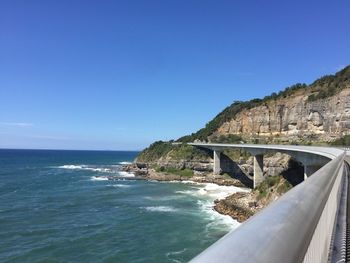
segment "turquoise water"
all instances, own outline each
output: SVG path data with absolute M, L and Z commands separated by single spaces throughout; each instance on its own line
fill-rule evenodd
M 120 173 L 120 165 L 125 162 L 131 162 L 135 157 L 137 152 L 18 150 L 0 150 L 0 262 L 186 262 L 239 224 L 229 218 L 218 214 L 212 210 L 212 201 L 227 191 L 233 190 L 212 185 L 184 183 L 167 183 L 132 180 L 132 174 Z M 107 180 L 112 176 L 120 180 Z

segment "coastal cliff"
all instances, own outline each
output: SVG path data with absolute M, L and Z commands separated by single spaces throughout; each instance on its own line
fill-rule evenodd
M 133 165 L 123 168 L 147 179 L 160 180 L 187 180 L 248 187 L 252 187 L 253 163 L 252 157 L 248 153 L 237 150 L 227 150 L 222 153 L 222 175 L 212 175 L 213 166 L 212 153 L 187 145 L 186 142 L 243 143 L 307 144 L 311 145 L 334 144 L 345 144 L 350 143 L 350 65 L 334 75 L 324 76 L 309 85 L 303 84 L 298 84 L 285 88 L 282 92 L 272 94 L 262 99 L 255 99 L 244 102 L 234 102 L 220 113 L 203 128 L 196 132 L 173 141 L 165 142 L 159 141 L 152 144 L 140 153 Z M 264 174 L 268 176 L 267 184 L 262 185 L 263 189 L 256 189 L 249 193 L 237 193 L 223 200 L 218 200 L 215 205 L 215 210 L 221 213 L 227 214 L 242 222 L 280 196 L 286 191 L 303 180 L 303 171 L 301 165 L 286 155 L 279 154 L 264 157 Z
M 330 97 L 313 101 L 309 100 L 310 96 L 315 93 L 308 89 L 300 90 L 288 97 L 275 100 L 269 100 L 254 108 L 241 111 L 232 119 L 223 123 L 212 135 L 216 136 L 232 134 L 239 135 L 246 139 L 250 140 L 259 137 L 265 137 L 269 139 L 273 142 L 307 142 L 311 139 L 320 142 L 330 142 L 350 132 L 350 84 L 337 94 Z
M 296 84 L 283 90 L 278 93 L 274 93 L 261 99 L 255 99 L 244 102 L 237 101 L 222 111 L 202 129 L 190 135 L 180 138 L 179 141 L 187 142 L 196 140 L 214 142 L 220 140 L 220 137 L 235 136 L 240 136 L 245 140 L 250 142 L 279 143 L 328 143 L 350 133 L 350 65 L 334 75 L 325 76 L 315 81 L 311 85 L 301 84 Z

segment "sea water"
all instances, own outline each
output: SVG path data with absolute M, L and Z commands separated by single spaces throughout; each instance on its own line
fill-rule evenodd
M 133 174 L 120 171 L 121 165 L 133 161 L 138 152 L 97 151 L 16 150 L 0 150 L 0 262 L 7 262 L 186 262 L 202 251 L 231 230 L 235 229 L 240 224 L 228 216 L 221 215 L 213 210 L 213 201 L 241 189 L 233 187 L 218 186 L 213 184 L 197 184 L 190 182 L 161 182 L 138 180 L 133 180 Z M 108 180 L 114 177 L 118 180 Z

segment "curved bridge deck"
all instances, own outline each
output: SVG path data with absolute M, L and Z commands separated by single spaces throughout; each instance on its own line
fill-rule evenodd
M 212 150 L 214 154 L 214 171 L 220 167 L 220 152 L 226 149 L 244 149 L 254 155 L 254 172 L 261 173 L 262 155 L 271 152 L 280 152 L 288 154 L 307 165 L 322 164 L 322 167 L 312 173 L 309 179 L 296 186 L 270 205 L 248 220 L 235 230 L 229 233 L 215 243 L 192 260 L 191 262 L 264 262 L 268 263 L 277 262 L 293 263 L 298 262 L 345 262 L 346 218 L 347 210 L 348 170 L 344 163 L 345 158 L 349 160 L 344 149 L 321 147 L 276 145 L 219 144 L 218 144 L 191 143 L 191 145 Z

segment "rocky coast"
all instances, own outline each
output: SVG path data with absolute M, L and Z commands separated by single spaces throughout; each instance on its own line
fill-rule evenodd
M 209 183 L 216 184 L 220 186 L 233 186 L 242 188 L 242 192 L 234 193 L 224 198 L 215 200 L 213 206 L 214 210 L 221 214 L 228 215 L 239 222 L 243 222 L 265 207 L 273 201 L 277 199 L 286 191 L 292 187 L 288 180 L 291 176 L 295 177 L 295 174 L 298 173 L 298 165 L 292 162 L 288 156 L 281 154 L 277 154 L 265 159 L 266 170 L 265 173 L 269 176 L 267 180 L 256 189 L 248 191 L 247 190 L 250 185 L 252 168 L 252 162 L 249 158 L 238 166 L 241 170 L 233 176 L 231 176 L 225 173 L 220 175 L 213 175 L 210 170 L 211 165 L 200 163 L 191 163 L 200 170 L 193 170 L 193 175 L 189 176 L 170 173 L 165 171 L 161 171 L 150 164 L 137 162 L 123 166 L 123 171 L 134 174 L 136 179 L 146 180 L 167 181 L 190 181 L 194 183 Z M 292 181 L 293 185 L 297 183 Z M 161 164 L 165 166 L 169 164 Z M 202 169 L 206 167 L 209 169 Z
M 134 163 L 123 167 L 124 171 L 135 175 L 134 179 L 165 181 L 191 181 L 197 183 L 212 183 L 222 186 L 231 186 L 253 189 L 253 157 L 248 153 L 242 150 L 226 150 L 221 153 L 220 158 L 221 175 L 213 175 L 213 154 L 208 150 L 190 146 L 189 142 L 229 143 L 234 144 L 248 143 L 259 144 L 346 145 L 350 145 L 350 65 L 335 74 L 321 77 L 309 85 L 300 83 L 287 87 L 279 92 L 266 96 L 261 99 L 253 99 L 249 101 L 235 101 L 218 114 L 201 129 L 193 133 L 174 140 L 166 141 L 156 141 L 139 153 Z M 285 154 L 264 154 L 263 173 L 266 180 L 255 189 L 250 191 L 236 192 L 224 198 L 214 202 L 213 209 L 222 214 L 229 215 L 241 223 L 278 198 L 291 188 L 304 180 L 304 169 L 300 164 Z

